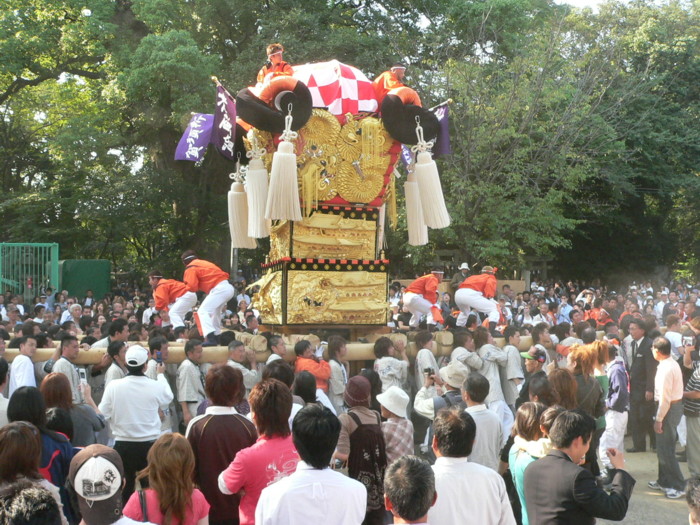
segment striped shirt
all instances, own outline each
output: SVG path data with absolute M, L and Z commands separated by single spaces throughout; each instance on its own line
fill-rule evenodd
M 700 361 L 693 361 L 693 365 L 694 371 L 687 384 L 684 390 L 692 392 L 700 391 Z M 696 399 L 684 398 L 684 414 L 688 417 L 700 417 L 700 399 Z

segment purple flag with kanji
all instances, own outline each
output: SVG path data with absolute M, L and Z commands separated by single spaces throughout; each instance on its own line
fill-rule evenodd
M 234 155 L 235 132 L 236 122 L 236 106 L 233 98 L 223 86 L 217 85 L 216 107 L 214 117 L 214 123 L 211 141 L 219 152 L 224 156 L 231 160 L 235 160 Z
M 434 112 L 438 119 L 440 125 L 436 142 L 432 150 L 435 158 L 441 155 L 448 155 L 452 153 L 450 141 L 449 126 L 449 104 L 446 103 L 436 108 Z
M 175 154 L 175 160 L 184 160 L 196 162 L 202 160 L 211 138 L 214 121 L 214 115 L 197 113 L 193 116 L 177 146 Z

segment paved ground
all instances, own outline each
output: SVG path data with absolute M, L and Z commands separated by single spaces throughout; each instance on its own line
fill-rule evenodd
M 637 480 L 630 503 L 626 518 L 621 522 L 615 522 L 598 519 L 598 523 L 654 524 L 671 525 L 688 523 L 688 513 L 685 498 L 677 500 L 668 500 L 662 492 L 652 490 L 647 487 L 647 482 L 657 478 L 657 460 L 655 452 L 625 454 L 626 464 L 628 472 Z M 684 476 L 688 476 L 687 463 L 680 463 Z M 627 447 L 632 445 L 628 440 Z

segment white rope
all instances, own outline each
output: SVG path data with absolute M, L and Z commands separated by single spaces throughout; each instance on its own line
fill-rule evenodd
M 229 178 L 235 182 L 244 183 L 243 171 L 241 167 L 240 160 L 240 153 L 237 154 L 236 167 L 235 172 L 229 174 Z
M 255 134 L 250 135 L 251 146 L 251 150 L 246 153 L 246 156 L 250 159 L 259 159 L 263 157 L 267 153 L 266 149 L 260 146 L 257 138 Z
M 298 137 L 298 133 L 291 130 L 292 122 L 293 121 L 292 112 L 293 105 L 290 103 L 288 106 L 288 114 L 285 118 L 285 129 L 280 138 L 284 141 L 292 141 Z
M 420 116 L 415 116 L 416 124 L 416 133 L 418 141 L 417 144 L 411 147 L 411 151 L 414 153 L 429 151 L 431 150 L 434 144 L 434 141 L 430 141 L 426 142 L 424 139 L 423 129 L 420 123 Z

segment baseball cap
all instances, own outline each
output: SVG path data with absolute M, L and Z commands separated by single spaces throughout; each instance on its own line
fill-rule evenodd
M 122 491 L 124 471 L 122 459 L 114 449 L 100 444 L 93 444 L 78 452 L 71 460 L 68 479 L 78 497 L 80 512 L 85 522 L 91 525 L 109 525 L 121 514 L 122 504 Z
M 139 345 L 135 345 L 128 348 L 125 355 L 125 361 L 128 366 L 140 366 L 146 363 L 149 355 L 147 350 L 143 347 Z
M 523 358 L 531 360 L 535 360 L 541 362 L 546 362 L 546 353 L 542 349 L 538 348 L 533 348 L 526 352 L 521 352 L 520 354 Z

